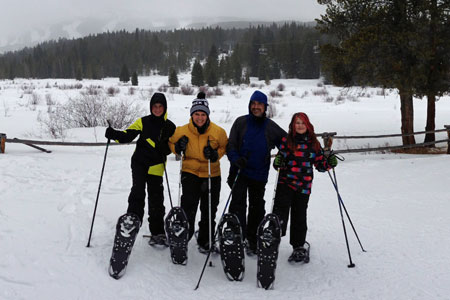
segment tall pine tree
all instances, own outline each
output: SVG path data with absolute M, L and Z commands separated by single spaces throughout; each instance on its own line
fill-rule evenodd
M 178 87 L 179 85 L 177 73 L 175 68 L 171 67 L 173 68 L 170 68 L 168 81 L 169 81 L 169 86 L 172 87 Z
M 119 80 L 122 82 L 126 83 L 130 81 L 130 76 L 128 68 L 126 64 L 123 64 L 119 77 Z
M 321 49 L 321 55 L 327 63 L 324 67 L 334 78 L 344 76 L 344 82 L 361 85 L 378 85 L 397 88 L 400 94 L 401 114 L 401 128 L 403 144 L 408 145 L 415 144 L 414 129 L 413 95 L 417 92 L 417 79 L 423 76 L 421 70 L 424 62 L 420 56 L 424 36 L 418 33 L 418 25 L 423 14 L 422 6 L 425 0 L 416 1 L 398 0 L 363 1 L 357 0 L 318 0 L 318 3 L 327 5 L 327 11 L 318 22 L 318 28 L 324 33 L 335 34 L 338 43 L 329 44 Z M 340 66 L 344 66 L 344 72 L 338 71 Z
M 138 86 L 138 76 L 136 71 L 134 71 L 132 75 L 131 81 L 133 86 Z
M 191 74 L 191 84 L 199 87 L 204 85 L 203 68 L 199 61 L 198 60 L 194 60 L 196 61 L 194 62 Z
M 218 55 L 216 46 L 213 44 L 209 52 L 205 66 L 204 72 L 205 74 L 205 80 L 206 82 L 209 86 L 214 87 L 218 85 Z

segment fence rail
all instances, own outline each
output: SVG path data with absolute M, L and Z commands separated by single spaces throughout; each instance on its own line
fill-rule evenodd
M 415 148 L 424 147 L 441 143 L 447 143 L 447 154 L 450 154 L 450 125 L 444 125 L 444 129 L 440 129 L 431 131 L 423 131 L 406 134 L 390 134 L 366 136 L 338 136 L 336 132 L 325 132 L 317 134 L 318 137 L 322 137 L 324 141 L 324 145 L 327 145 L 330 138 L 335 139 L 356 139 L 375 138 L 398 137 L 422 134 L 444 132 L 446 131 L 448 138 L 430 142 L 408 145 L 389 146 L 368 148 L 350 149 L 337 149 L 333 151 L 336 153 L 349 153 L 368 152 Z M 0 133 L 0 153 L 5 153 L 5 143 L 21 143 L 45 152 L 50 153 L 51 151 L 35 145 L 75 146 L 106 146 L 105 142 L 98 143 L 68 142 L 43 141 L 19 139 L 16 138 L 8 139 L 6 133 Z M 115 143 L 114 143 L 110 145 L 124 145 Z M 134 144 L 137 142 L 132 142 L 128 144 Z

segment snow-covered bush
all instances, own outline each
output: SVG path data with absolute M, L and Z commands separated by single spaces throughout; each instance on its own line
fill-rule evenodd
M 52 96 L 53 95 L 49 93 L 48 92 L 45 96 L 47 106 L 55 105 L 57 103 L 53 100 Z
M 281 92 L 285 90 L 285 85 L 283 83 L 279 83 L 277 87 L 277 90 Z
M 158 87 L 158 91 L 162 93 L 166 93 L 169 88 L 169 85 L 167 84 L 162 84 L 162 85 Z
M 194 93 L 194 89 L 191 85 L 185 84 L 180 87 L 181 93 L 181 94 L 186 95 L 193 95 Z
M 271 90 L 273 91 L 270 91 L 269 95 L 274 98 L 277 97 L 281 97 L 283 96 L 280 92 L 276 90 Z
M 29 104 L 34 105 L 38 105 L 41 101 L 41 97 L 38 93 L 34 92 L 33 93 L 32 91 L 30 100 Z
M 107 88 L 107 94 L 111 97 L 113 97 L 120 93 L 120 89 L 117 87 L 112 86 Z
M 105 95 L 91 95 L 81 94 L 78 97 L 69 99 L 64 105 L 56 105 L 54 109 L 50 109 L 47 118 L 39 114 L 38 120 L 43 126 L 45 131 L 56 138 L 65 136 L 64 131 L 71 128 L 89 127 L 104 126 L 108 126 L 107 120 L 109 120 L 114 128 L 122 129 L 127 127 L 144 113 L 140 107 L 125 99 L 113 102 Z
M 85 90 L 79 92 L 82 94 L 91 95 L 99 95 L 103 93 L 104 92 L 103 88 L 102 88 L 98 86 L 90 85 L 91 86 L 87 86 Z
M 323 89 L 317 89 L 312 91 L 313 95 L 316 96 L 321 96 L 325 97 L 328 96 L 329 93 L 325 87 L 321 88 Z
M 273 118 L 277 116 L 278 115 L 278 111 L 277 106 L 278 101 L 273 101 L 275 100 L 271 97 L 269 97 L 267 112 L 268 114 L 268 118 Z
M 221 88 L 217 86 L 218 87 L 214 87 L 213 91 L 215 96 L 222 96 L 224 94 L 222 89 Z

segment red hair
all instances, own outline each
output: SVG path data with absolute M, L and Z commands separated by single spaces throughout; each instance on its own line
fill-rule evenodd
M 313 149 L 317 152 L 320 151 L 321 146 L 314 131 L 314 127 L 311 123 L 308 117 L 305 113 L 301 112 L 298 112 L 293 115 L 289 126 L 289 130 L 287 138 L 287 143 L 288 147 L 292 150 L 295 150 L 295 135 L 297 134 L 295 128 L 295 124 L 297 119 L 300 119 L 305 125 L 307 129 L 306 133 L 311 141 Z

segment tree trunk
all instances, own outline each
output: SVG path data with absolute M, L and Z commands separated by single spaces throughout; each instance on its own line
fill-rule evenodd
M 434 131 L 435 129 L 435 118 L 436 110 L 435 112 L 436 95 L 432 93 L 431 93 L 427 95 L 427 121 L 425 129 L 427 131 Z M 435 141 L 435 133 L 427 133 L 425 136 L 424 142 L 431 142 Z M 435 147 L 434 143 L 433 145 L 428 146 L 431 147 Z
M 411 93 L 403 91 L 400 91 L 401 111 L 401 130 L 402 134 L 412 134 L 414 131 L 414 119 L 413 102 L 413 98 Z M 415 138 L 413 134 L 409 136 L 402 136 L 403 145 L 410 145 L 415 144 Z

